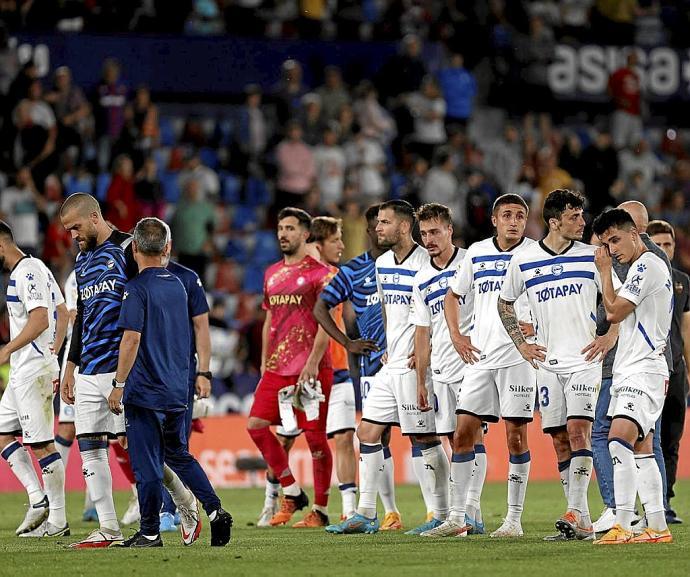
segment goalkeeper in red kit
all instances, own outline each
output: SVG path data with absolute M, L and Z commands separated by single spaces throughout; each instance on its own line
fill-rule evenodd
M 329 268 L 306 254 L 306 242 L 310 233 L 311 217 L 302 209 L 286 208 L 279 213 L 277 234 L 283 259 L 269 267 L 265 273 L 263 309 L 267 312 L 262 335 L 262 356 L 261 379 L 257 387 L 247 426 L 249 434 L 280 483 L 284 494 L 280 509 L 269 522 L 274 526 L 287 524 L 295 512 L 308 505 L 308 498 L 293 476 L 289 466 L 287 454 L 269 427 L 282 424 L 287 430 L 303 429 L 312 456 L 314 476 L 314 504 L 301 526 L 324 526 L 328 525 L 327 506 L 333 463 L 326 433 L 326 421 L 329 397 L 333 379 L 328 335 L 318 324 L 312 312 L 321 291 L 331 278 Z M 302 407 L 295 410 L 293 404 Z

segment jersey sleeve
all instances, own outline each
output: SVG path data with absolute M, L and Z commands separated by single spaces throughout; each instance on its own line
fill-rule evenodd
M 118 323 L 118 328 L 124 330 L 131 330 L 139 333 L 143 332 L 145 316 L 145 297 L 142 290 L 134 284 L 128 283 L 123 294 L 122 301 Z
M 329 308 L 333 308 L 339 304 L 351 299 L 353 292 L 353 287 L 351 279 L 349 275 L 349 268 L 343 266 L 331 280 L 321 293 L 320 298 L 327 304 Z
M 48 276 L 41 268 L 37 266 L 30 265 L 25 267 L 23 271 L 17 275 L 16 281 L 17 295 L 19 299 L 23 304 L 27 312 L 42 307 L 48 309 L 51 296 L 50 283 Z
M 190 318 L 192 318 L 209 312 L 209 307 L 202 281 L 195 273 L 193 282 L 189 283 L 188 292 L 188 306 Z
M 637 306 L 646 297 L 658 291 L 660 287 L 659 281 L 663 278 L 662 272 L 660 268 L 651 264 L 640 263 L 631 267 L 621 289 L 618 291 L 618 296 L 622 297 L 631 302 Z
M 519 262 L 516 258 L 512 258 L 507 270 L 506 275 L 500 294 L 501 299 L 508 302 L 515 302 L 521 294 L 523 294 L 525 290 L 525 285 L 523 276 L 519 266 Z
M 413 289 L 412 302 L 411 302 L 409 322 L 414 325 L 427 327 L 431 325 L 431 318 L 428 307 L 425 302 L 424 298 L 418 284 L 415 283 Z
M 473 272 L 471 251 L 468 251 L 462 261 L 459 265 L 455 276 L 450 280 L 449 287 L 453 293 L 459 296 L 468 294 L 472 291 L 473 276 Z
M 52 272 L 48 272 L 51 285 L 51 290 L 54 301 L 55 307 L 65 304 L 66 300 L 59 285 L 53 276 Z

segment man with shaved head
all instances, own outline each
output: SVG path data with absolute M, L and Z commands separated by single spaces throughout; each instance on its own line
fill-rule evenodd
M 615 523 L 615 500 L 613 490 L 613 467 L 608 445 L 608 437 L 611 423 L 607 416 L 611 395 L 610 391 L 613 374 L 613 365 L 618 345 L 614 345 L 604 359 L 601 386 L 597 403 L 595 420 L 592 433 L 592 445 L 595 469 L 600 491 L 605 508 L 600 518 L 594 524 L 595 533 L 607 532 Z M 618 208 L 623 209 L 631 216 L 642 242 L 647 249 L 660 257 L 671 272 L 671 266 L 667 256 L 650 238 L 646 232 L 649 219 L 647 210 L 643 204 L 637 201 L 627 201 L 620 204 Z M 597 335 L 606 335 L 608 330 L 609 338 L 617 339 L 618 331 L 617 325 L 613 325 L 613 330 L 609 331 L 610 324 L 607 320 L 603 304 L 600 304 L 597 315 Z M 653 439 L 654 455 L 663 479 L 664 501 L 666 500 L 665 468 L 660 443 L 660 428 L 658 422 Z M 614 272 L 623 284 L 630 268 L 630 263 L 622 263 L 614 258 L 612 263 Z M 670 341 L 664 352 L 670 372 L 673 366 Z

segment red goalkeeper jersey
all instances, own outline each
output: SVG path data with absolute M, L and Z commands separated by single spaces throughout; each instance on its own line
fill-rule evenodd
M 329 282 L 331 275 L 328 268 L 311 257 L 307 256 L 298 263 L 289 265 L 281 261 L 270 266 L 266 271 L 264 278 L 264 298 L 262 307 L 271 313 L 271 320 L 266 357 L 266 370 L 284 376 L 299 375 L 306 363 L 313 346 L 318 326 L 312 311 L 321 291 Z M 319 368 L 331 367 L 330 353 L 327 348 Z

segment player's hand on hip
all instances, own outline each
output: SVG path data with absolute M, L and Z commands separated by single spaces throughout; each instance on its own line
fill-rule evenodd
M 519 327 L 524 338 L 528 338 L 533 337 L 537 334 L 532 323 L 522 322 L 524 321 L 519 321 Z
M 60 397 L 62 401 L 69 405 L 73 405 L 75 401 L 74 386 L 74 377 L 66 374 L 60 386 Z
M 408 356 L 407 360 L 407 364 L 408 368 L 413 369 L 415 368 L 416 364 L 416 358 L 413 350 Z
M 375 340 L 365 339 L 357 339 L 355 340 L 349 340 L 346 346 L 347 351 L 353 354 L 362 355 L 367 355 L 372 352 L 376 352 L 380 350 L 378 345 Z
M 598 270 L 602 273 L 610 271 L 612 264 L 612 259 L 608 249 L 605 245 L 600 247 L 595 250 L 594 260 L 595 264 Z
M 585 355 L 585 360 L 588 362 L 594 361 L 601 362 L 609 351 L 614 347 L 617 341 L 618 335 L 607 333 L 606 335 L 598 336 L 580 352 Z
M 428 404 L 428 392 L 426 386 L 423 384 L 417 384 L 417 399 L 418 409 L 423 412 L 431 411 L 432 407 Z
M 196 393 L 199 398 L 207 398 L 210 396 L 211 388 L 211 383 L 209 379 L 203 376 L 197 376 L 195 382 L 195 389 Z
M 123 410 L 122 399 L 124 390 L 120 388 L 113 388 L 109 397 L 108 400 L 109 407 L 112 413 L 116 415 L 120 415 Z
M 538 369 L 537 361 L 545 362 L 547 349 L 543 346 L 524 342 L 518 348 L 519 351 L 523 358 L 529 362 L 536 369 Z
M 455 349 L 465 364 L 473 364 L 479 361 L 479 359 L 476 355 L 482 352 L 473 345 L 469 336 L 457 335 L 451 336 L 451 340 Z

